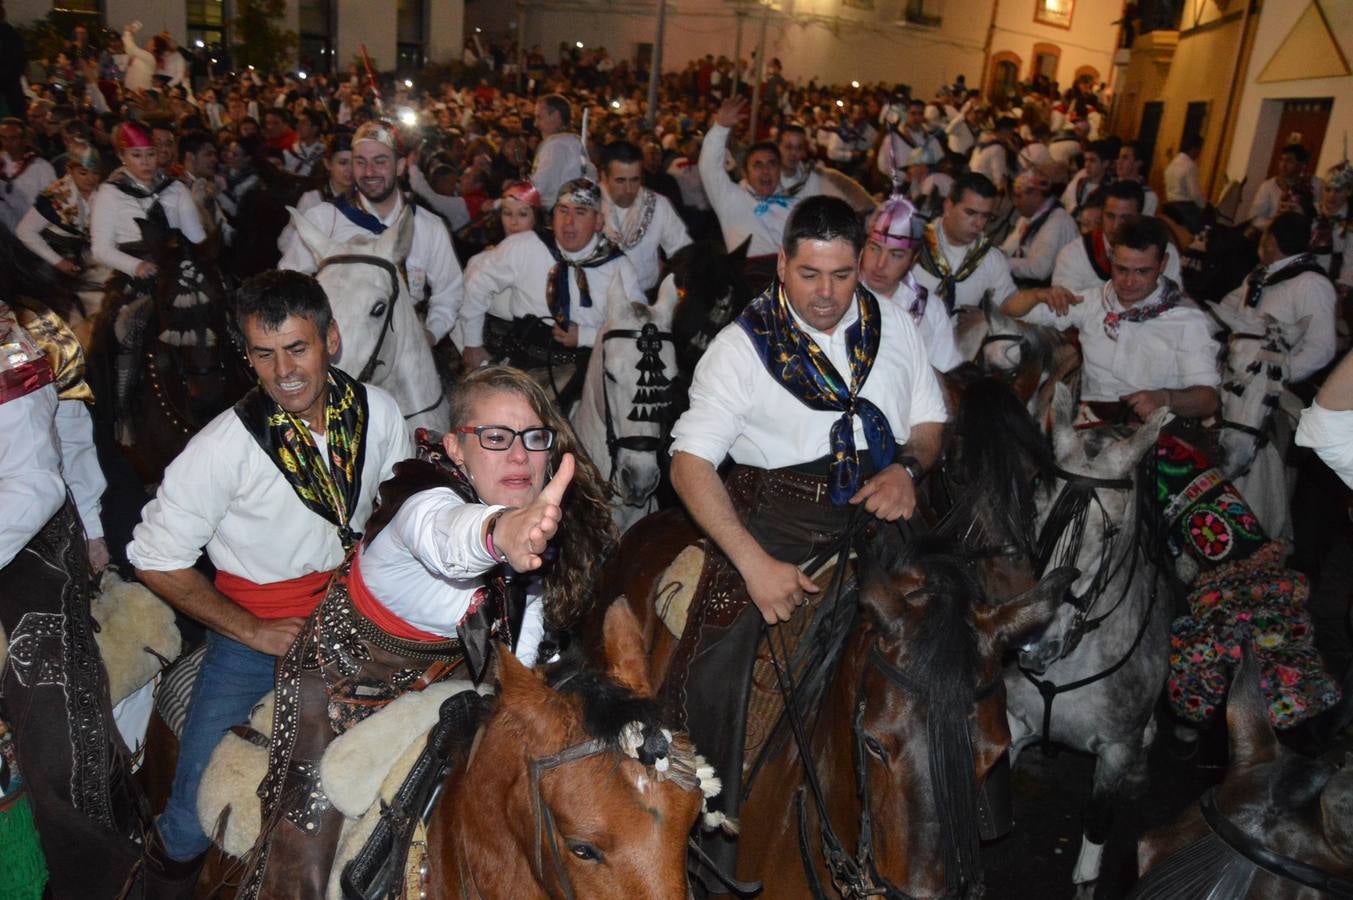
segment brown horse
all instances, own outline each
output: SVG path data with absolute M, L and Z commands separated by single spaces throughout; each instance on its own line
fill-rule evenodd
M 821 705 L 795 709 L 765 743 L 755 781 L 744 786 L 737 876 L 762 880 L 766 897 L 824 896 L 824 887 L 846 898 L 890 891 L 921 897 L 958 895 L 981 882 L 977 856 L 979 783 L 1008 745 L 1000 671 L 1005 648 L 1031 634 L 1052 616 L 1075 570 L 1058 571 L 1033 591 L 998 607 L 986 604 L 971 562 L 921 540 L 905 547 L 898 528 L 886 527 L 860 553 L 861 591 L 847 576 L 822 617 L 839 619 L 836 632 L 840 660 L 825 673 Z M 655 682 L 664 677 L 676 639 L 658 616 L 656 588 L 669 564 L 698 536 L 689 522 L 672 510 L 644 519 L 626 534 L 616 558 L 636 562 L 610 572 L 609 589 L 624 592 L 642 623 L 652 655 L 648 674 Z M 763 636 L 759 661 L 781 652 L 778 639 Z M 788 665 L 777 676 L 786 684 L 801 672 Z
M 612 605 L 604 624 L 606 674 L 576 670 L 545 677 L 525 669 L 506 653 L 500 655 L 500 700 L 477 738 L 467 765 L 448 780 L 444 799 L 435 810 L 429 829 L 429 897 L 528 900 L 556 898 L 685 900 L 688 895 L 686 864 L 687 837 L 702 807 L 702 792 L 716 791 L 706 767 L 684 736 L 660 728 L 639 627 L 623 604 Z
M 1231 765 L 1223 784 L 1210 790 L 1175 823 L 1148 833 L 1139 843 L 1138 858 L 1142 878 L 1132 896 L 1136 900 L 1169 900 L 1265 898 L 1269 900 L 1305 900 L 1323 897 L 1353 897 L 1353 766 L 1302 756 L 1279 745 L 1260 691 L 1257 662 L 1247 653 L 1236 671 L 1226 709 Z

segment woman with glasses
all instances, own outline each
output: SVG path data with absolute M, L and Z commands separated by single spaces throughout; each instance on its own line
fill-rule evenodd
M 520 370 L 494 365 L 466 376 L 453 396 L 452 429 L 439 441 L 420 431 L 416 458 L 397 464 L 363 538 L 330 584 L 328 593 L 278 667 L 269 770 L 262 792 L 266 839 L 239 897 L 323 898 L 343 815 L 316 797 L 324 792 L 316 774 L 325 748 L 341 733 L 405 692 L 451 677 L 479 681 L 486 676 L 490 640 L 529 666 L 535 664 L 546 629 L 567 630 L 580 620 L 592 598 L 598 564 L 614 541 L 606 484 L 590 460 L 580 453 L 570 426 L 539 386 Z

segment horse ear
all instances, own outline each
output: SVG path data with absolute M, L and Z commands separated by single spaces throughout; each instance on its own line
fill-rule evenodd
M 306 247 L 310 250 L 316 261 L 320 262 L 327 258 L 336 254 L 334 242 L 320 229 L 294 207 L 287 206 L 291 221 L 297 235 Z
M 1012 600 L 996 606 L 982 606 L 975 612 L 984 633 L 988 634 L 997 653 L 1003 654 L 1006 648 L 1023 643 L 1028 637 L 1046 627 L 1056 615 L 1069 588 L 1080 575 L 1079 569 L 1071 566 L 1063 566 L 1049 572 L 1032 588 Z
M 1078 445 L 1078 439 L 1073 428 L 1074 414 L 1074 404 L 1070 389 L 1063 382 L 1055 385 L 1051 411 L 1053 444 L 1056 458 L 1060 460 L 1066 460 Z
M 1243 309 L 1236 309 L 1225 303 L 1217 302 L 1209 304 L 1209 308 L 1230 332 L 1246 331 L 1254 322 L 1254 315 Z M 1202 303 L 1209 303 L 1209 301 L 1198 301 Z
M 500 647 L 496 651 L 500 708 L 517 722 L 522 729 L 543 743 L 560 741 L 563 721 L 568 714 L 568 708 L 561 698 L 543 683 L 543 676 L 529 669 L 516 659 L 513 654 Z
M 610 677 L 640 697 L 651 697 L 653 692 L 648 673 L 648 656 L 645 651 L 642 629 L 634 615 L 630 610 L 626 598 L 622 596 L 612 603 L 606 614 L 603 629 L 605 656 Z
M 750 235 L 727 255 L 728 261 L 736 263 L 739 267 L 744 263 L 747 256 L 751 240 L 751 235 Z
M 406 204 L 393 228 L 387 229 L 380 237 L 375 247 L 376 253 L 398 264 L 404 261 L 407 257 L 412 243 L 415 219 L 415 207 Z
M 659 328 L 666 329 L 670 326 L 679 298 L 679 294 L 674 275 L 668 275 L 661 281 L 652 309 L 654 313 L 654 319 Z
M 1169 411 L 1163 407 L 1154 411 L 1130 438 L 1112 447 L 1106 454 L 1106 466 L 1103 472 L 1113 478 L 1129 472 L 1155 447 Z
M 1258 665 L 1246 639 L 1242 644 L 1242 659 L 1234 671 L 1226 707 L 1226 716 L 1232 764 L 1250 766 L 1272 761 L 1277 757 L 1278 745 L 1260 688 L 1258 673 Z

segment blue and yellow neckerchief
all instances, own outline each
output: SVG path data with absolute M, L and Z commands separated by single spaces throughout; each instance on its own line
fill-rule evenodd
M 855 443 L 853 419 L 858 416 L 862 422 L 871 460 L 877 472 L 893 462 L 896 452 L 895 438 L 886 417 L 875 404 L 859 396 L 869 375 L 879 348 L 881 316 L 878 300 L 868 291 L 858 287 L 855 299 L 859 316 L 845 331 L 849 363 L 849 386 L 824 352 L 795 322 L 781 284 L 777 281 L 740 314 L 737 323 L 749 337 L 767 371 L 789 393 L 810 409 L 842 412 L 830 429 L 830 495 L 833 505 L 844 506 L 860 487 L 860 469 Z

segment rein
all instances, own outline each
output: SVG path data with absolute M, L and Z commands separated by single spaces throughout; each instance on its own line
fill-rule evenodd
M 553 872 L 566 900 L 577 900 L 574 888 L 564 868 L 557 844 L 557 833 L 553 814 L 544 800 L 541 791 L 541 782 L 544 774 L 568 764 L 591 758 L 607 752 L 611 748 L 607 741 L 600 739 L 592 739 L 568 747 L 555 754 L 545 757 L 534 757 L 529 759 L 530 795 L 534 827 L 532 871 L 542 886 L 545 882 L 545 870 L 543 856 L 543 847 L 548 844 Z

